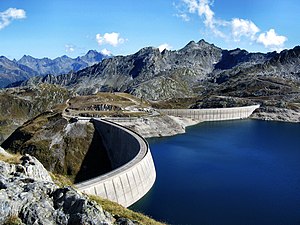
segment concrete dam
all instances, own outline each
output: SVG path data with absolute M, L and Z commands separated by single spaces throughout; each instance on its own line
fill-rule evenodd
M 130 206 L 141 198 L 150 190 L 154 183 L 156 178 L 156 173 L 151 153 L 148 144 L 145 139 L 136 133 L 117 124 L 107 121 L 99 119 L 91 119 L 97 130 L 103 139 L 109 158 L 112 163 L 114 170 L 98 177 L 76 184 L 76 187 L 81 191 L 88 194 L 97 195 L 118 203 L 126 207 Z
M 81 117 L 78 119 L 91 120 L 94 124 L 96 130 L 100 135 L 102 139 L 110 161 L 112 165 L 113 170 L 104 174 L 76 184 L 76 188 L 85 193 L 95 195 L 114 201 L 126 207 L 130 206 L 144 196 L 150 190 L 154 183 L 156 178 L 156 172 L 152 156 L 147 141 L 140 135 L 120 125 L 113 122 L 101 119 L 94 119 Z M 217 121 L 239 119 L 243 119 L 249 117 L 255 109 L 259 108 L 259 105 L 229 108 L 207 109 L 167 109 L 159 110 L 160 113 L 173 116 L 190 118 L 202 121 Z
M 226 120 L 243 119 L 247 118 L 252 114 L 254 110 L 258 109 L 261 106 L 257 105 L 253 105 L 251 106 L 238 107 L 226 108 L 222 108 L 200 109 L 160 109 L 159 112 L 167 115 L 195 119 L 202 121 L 219 121 Z

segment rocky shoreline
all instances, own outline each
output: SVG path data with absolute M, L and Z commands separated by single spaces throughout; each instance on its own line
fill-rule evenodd
M 256 119 L 270 121 L 286 122 L 290 122 L 295 123 L 300 122 L 300 112 L 295 110 L 279 108 L 270 108 L 270 109 L 263 111 L 259 111 L 252 114 L 250 118 L 252 119 Z
M 195 125 L 201 122 L 201 121 L 185 118 L 170 116 L 162 115 L 164 116 L 144 117 L 144 118 L 140 120 L 126 121 L 118 121 L 117 123 L 130 129 L 138 133 L 145 138 L 171 136 L 185 133 L 185 131 L 186 127 L 190 126 Z
M 150 117 L 146 117 L 140 120 L 134 121 L 118 121 L 119 124 L 133 130 L 143 136 L 144 138 L 161 137 L 171 136 L 185 133 L 186 127 L 195 125 L 203 121 L 171 116 L 164 116 Z M 270 121 L 287 122 L 291 122 L 295 123 L 300 122 L 300 112 L 294 110 L 273 108 L 266 111 L 258 111 L 252 114 L 249 118 L 252 119 L 256 119 Z

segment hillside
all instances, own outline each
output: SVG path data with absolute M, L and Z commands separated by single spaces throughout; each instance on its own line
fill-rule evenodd
M 0 90 L 0 144 L 18 127 L 28 120 L 47 110 L 53 109 L 63 103 L 72 96 L 71 92 L 64 88 L 56 85 L 48 84 L 41 84 L 36 86 L 17 88 L 4 89 Z

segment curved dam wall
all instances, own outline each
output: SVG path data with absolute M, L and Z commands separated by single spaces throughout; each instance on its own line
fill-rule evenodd
M 151 153 L 147 142 L 138 134 L 112 122 L 98 119 L 93 119 L 92 121 L 100 135 L 102 136 L 104 144 L 107 150 L 108 156 L 112 164 L 113 170 L 110 172 L 86 181 L 76 184 L 77 188 L 84 193 L 96 195 L 116 202 L 126 207 L 130 206 L 141 198 L 150 190 L 154 183 L 156 178 L 156 173 Z
M 254 110 L 260 107 L 259 105 L 254 105 L 250 106 L 241 107 L 223 108 L 201 109 L 162 109 L 158 111 L 164 114 L 173 116 L 182 117 L 200 120 L 203 121 L 218 121 L 227 120 L 242 119 L 247 118 L 252 114 Z

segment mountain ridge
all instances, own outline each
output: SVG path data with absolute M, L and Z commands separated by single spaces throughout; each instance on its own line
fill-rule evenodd
M 44 76 L 50 74 L 56 75 L 68 73 L 71 71 L 78 71 L 86 67 L 91 66 L 110 56 L 108 56 L 94 50 L 89 50 L 85 55 L 76 57 L 77 58 L 71 58 L 65 55 L 52 59 L 46 57 L 39 59 L 40 58 L 35 58 L 29 55 L 24 55 L 18 60 L 15 59 L 11 60 L 4 56 L 0 56 L 0 89 L 12 83 L 17 82 L 28 79 L 34 76 Z
M 152 47 L 146 47 L 133 54 L 125 56 L 118 56 L 106 59 L 100 63 L 76 72 L 55 76 L 36 77 L 22 83 L 22 85 L 46 83 L 58 84 L 73 90 L 79 94 L 93 94 L 103 91 L 121 91 L 130 93 L 142 98 L 146 98 L 152 100 L 160 100 L 178 97 L 189 97 L 199 92 L 195 92 L 195 87 L 202 86 L 206 89 L 211 86 L 219 85 L 233 78 L 242 74 L 247 74 L 253 77 L 258 76 L 269 76 L 282 77 L 293 80 L 300 80 L 300 47 L 296 46 L 295 48 L 283 51 L 279 53 L 274 52 L 264 53 L 250 53 L 245 50 L 238 49 L 228 50 L 224 50 L 212 44 L 208 43 L 202 39 L 199 42 L 191 41 L 184 48 L 175 51 L 165 50 L 161 52 L 156 48 Z

